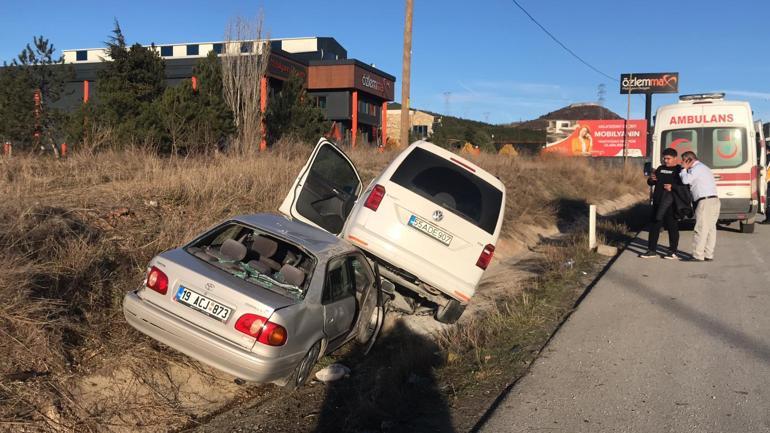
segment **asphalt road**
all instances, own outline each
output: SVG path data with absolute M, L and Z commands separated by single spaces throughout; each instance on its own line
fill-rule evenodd
M 757 225 L 755 234 L 745 234 L 724 230 L 719 230 L 715 262 L 695 263 L 638 258 L 637 254 L 645 250 L 647 233 L 643 232 L 608 270 L 552 340 L 526 376 L 516 384 L 495 409 L 479 431 L 485 432 L 770 432 L 770 243 L 770 226 Z M 685 252 L 691 252 L 692 232 L 683 232 L 680 244 Z M 661 245 L 667 245 L 667 236 L 661 234 Z

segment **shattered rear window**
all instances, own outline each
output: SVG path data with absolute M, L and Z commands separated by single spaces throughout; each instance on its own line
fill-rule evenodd
M 247 281 L 259 287 L 296 300 L 304 300 L 316 262 L 315 257 L 298 247 L 275 236 L 236 222 L 228 222 L 210 231 L 184 248 L 187 252 L 208 263 L 230 274 Z M 280 272 L 283 265 L 289 265 L 301 271 L 304 276 L 302 283 L 296 284 Z M 262 254 L 254 247 L 257 236 L 277 244 L 274 254 Z

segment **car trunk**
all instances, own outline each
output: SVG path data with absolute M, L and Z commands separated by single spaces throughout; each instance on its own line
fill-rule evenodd
M 152 264 L 165 273 L 168 278 L 168 290 L 165 296 L 146 288 L 141 293 L 142 298 L 157 305 L 172 314 L 204 330 L 250 350 L 255 345 L 255 339 L 236 330 L 234 326 L 239 317 L 248 312 L 269 319 L 275 310 L 294 304 L 296 301 L 265 289 L 228 273 L 190 254 L 182 249 L 176 249 L 161 254 Z M 230 309 L 229 314 L 223 314 L 221 308 L 212 313 L 211 308 L 221 306 Z M 196 295 L 202 295 L 205 300 L 200 300 L 198 308 L 188 304 L 200 297 Z M 203 311 L 203 306 L 209 307 L 209 311 Z

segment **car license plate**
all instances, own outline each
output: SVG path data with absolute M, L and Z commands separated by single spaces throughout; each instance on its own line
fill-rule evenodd
M 222 321 L 226 321 L 229 317 L 231 313 L 231 309 L 193 291 L 185 287 L 180 286 L 176 295 L 176 300 L 183 304 Z
M 429 223 L 413 214 L 408 221 L 408 225 L 424 233 L 448 246 L 452 242 L 453 236 L 442 229 Z

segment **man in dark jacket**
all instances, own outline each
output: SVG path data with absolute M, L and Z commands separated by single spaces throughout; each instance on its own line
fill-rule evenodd
M 675 149 L 667 148 L 662 151 L 663 162 L 647 180 L 648 185 L 654 186 L 653 197 L 653 210 L 651 218 L 647 251 L 639 256 L 643 258 L 651 258 L 658 257 L 657 250 L 659 236 L 661 228 L 666 227 L 669 237 L 669 252 L 662 257 L 668 259 L 678 260 L 677 252 L 679 239 L 679 231 L 677 218 L 682 218 L 687 211 L 686 206 L 690 206 L 689 200 L 681 199 L 688 196 L 687 186 L 682 183 L 679 173 L 682 169 L 677 160 L 677 153 Z

